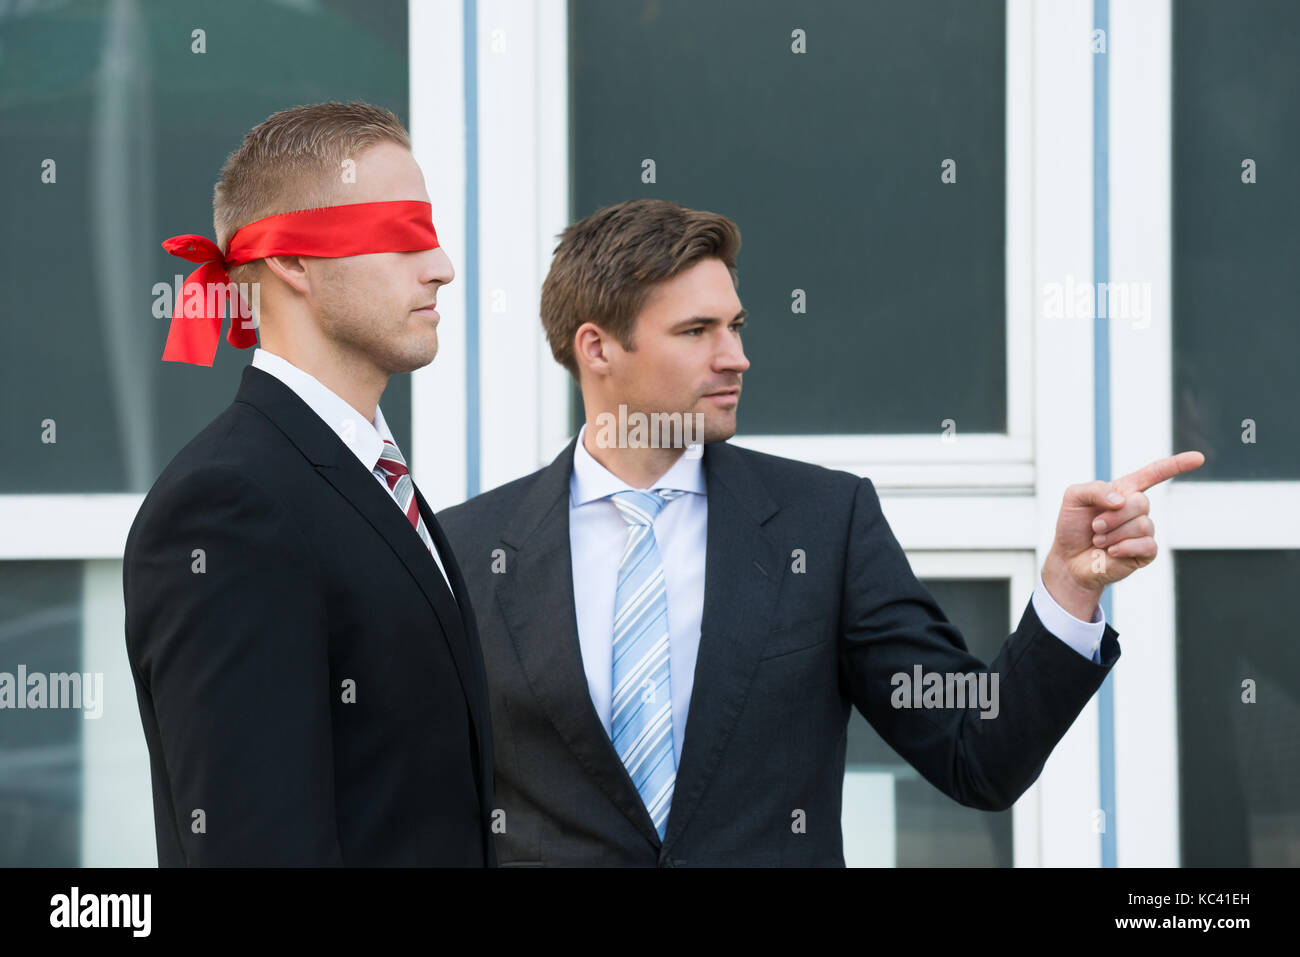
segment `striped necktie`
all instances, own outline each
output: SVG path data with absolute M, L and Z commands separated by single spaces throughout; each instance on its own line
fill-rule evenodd
M 430 552 L 434 554 L 434 546 L 430 535 L 420 514 L 413 483 L 406 464 L 397 446 L 389 440 L 385 440 L 376 468 L 382 472 L 399 505 Z
M 650 491 L 628 490 L 610 496 L 629 528 L 627 542 L 618 568 L 613 629 L 613 664 L 611 706 L 611 739 L 644 803 L 661 839 L 664 835 L 675 782 L 675 757 L 673 744 L 669 657 L 669 630 L 664 572 L 652 524 L 666 502 L 685 493 L 680 491 L 661 489 Z

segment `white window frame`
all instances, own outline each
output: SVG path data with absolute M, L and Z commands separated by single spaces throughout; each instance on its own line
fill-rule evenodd
M 1177 866 L 1181 865 L 1174 553 L 1179 550 L 1300 549 L 1300 481 L 1247 481 L 1181 482 L 1175 479 L 1147 492 L 1161 552 L 1155 563 L 1113 588 L 1114 613 L 1124 632 L 1122 667 L 1115 684 L 1117 845 L 1119 867 Z M 1111 4 L 1110 149 L 1111 275 L 1118 280 L 1143 280 L 1152 282 L 1152 314 L 1147 328 L 1112 323 L 1111 384 L 1113 455 L 1117 474 L 1123 474 L 1157 457 L 1185 449 L 1172 449 L 1172 10 L 1168 0 L 1151 0 L 1142 4 Z
M 933 433 L 908 434 L 814 435 L 738 435 L 731 441 L 744 447 L 871 476 L 877 488 L 916 491 L 978 488 L 1003 492 L 1030 492 L 1034 484 L 1033 388 L 1034 358 L 1032 347 L 1036 297 L 1031 263 L 1035 179 L 1031 160 L 1034 143 L 1033 57 L 1030 38 L 1033 27 L 1032 9 L 1028 3 L 1011 1 L 1006 10 L 1005 115 L 1005 338 L 1007 433 L 962 433 L 960 416 L 955 416 L 956 442 L 943 436 L 944 426 L 935 421 Z
M 468 175 L 465 136 L 467 112 L 464 66 L 465 29 L 462 0 L 409 0 L 409 127 L 413 154 L 424 175 L 440 244 L 451 260 L 456 274 L 452 282 L 439 290 L 438 354 L 430 365 L 412 372 L 412 438 L 408 457 L 422 493 L 435 511 L 466 499 L 467 451 L 467 301 L 465 273 L 468 265 L 466 192 Z
M 567 49 L 567 5 L 561 0 L 541 0 L 525 6 L 511 0 L 480 0 L 479 13 L 480 168 L 482 235 L 522 237 L 518 243 L 485 245 L 482 249 L 482 410 L 483 488 L 489 488 L 531 471 L 548 461 L 569 439 L 569 375 L 554 362 L 537 318 L 539 293 L 558 234 L 568 223 L 569 191 Z M 960 433 L 960 418 L 956 442 L 942 439 L 940 422 L 930 435 L 737 435 L 735 444 L 872 476 L 880 488 L 949 490 L 975 488 L 1024 493 L 1033 491 L 1033 321 L 1036 295 L 1031 269 L 1034 179 L 1031 168 L 1033 138 L 1032 7 L 1024 0 L 1008 4 L 1007 111 L 1006 357 L 1008 433 L 1000 434 Z M 536 422 L 520 420 L 519 395 L 536 396 Z M 506 312 L 494 315 L 488 305 L 501 289 L 506 292 Z M 523 237 L 535 237 L 531 250 Z

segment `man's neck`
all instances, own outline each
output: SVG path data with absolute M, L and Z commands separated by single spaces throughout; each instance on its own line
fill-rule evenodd
M 374 426 L 376 418 L 376 408 L 389 378 L 371 366 L 338 354 L 325 348 L 297 347 L 278 342 L 261 345 L 264 350 L 279 356 L 316 379 L 360 413 Z
M 600 430 L 595 426 L 594 419 L 589 419 L 583 438 L 583 445 L 596 461 L 614 475 L 635 489 L 649 489 L 670 470 L 685 450 L 681 448 L 635 448 L 601 447 L 596 440 Z

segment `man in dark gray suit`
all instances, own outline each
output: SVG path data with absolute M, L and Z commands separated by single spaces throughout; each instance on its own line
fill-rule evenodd
M 476 613 L 490 689 L 497 801 L 493 825 L 499 862 L 507 865 L 842 865 L 841 806 L 848 717 L 852 706 L 931 783 L 965 806 L 1005 810 L 1036 780 L 1049 754 L 1120 656 L 1116 633 L 1098 614 L 1102 589 L 1154 559 L 1156 548 L 1144 488 L 1204 461 L 1195 451 L 1167 458 L 1114 482 L 1088 482 L 1067 489 L 1051 553 L 1018 627 L 989 666 L 978 660 L 910 569 L 869 479 L 730 446 L 746 360 L 739 336 L 745 317 L 735 287 L 736 225 L 724 217 L 657 200 L 637 200 L 602 209 L 564 231 L 542 292 L 541 315 L 553 353 L 582 387 L 587 425 L 549 466 L 438 515 L 462 566 Z

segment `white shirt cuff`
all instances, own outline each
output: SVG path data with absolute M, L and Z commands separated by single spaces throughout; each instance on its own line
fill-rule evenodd
M 1105 618 L 1099 602 L 1092 622 L 1082 621 L 1061 607 L 1050 594 L 1043 581 L 1040 570 L 1038 582 L 1031 599 L 1036 613 L 1046 630 L 1067 644 L 1082 656 L 1099 664 L 1099 650 L 1106 626 Z

